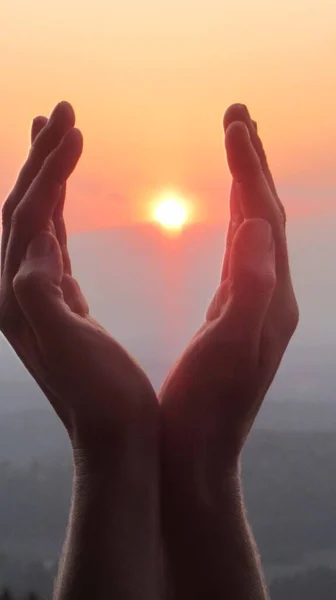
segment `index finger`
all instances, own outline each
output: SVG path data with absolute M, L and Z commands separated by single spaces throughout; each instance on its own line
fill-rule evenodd
M 11 227 L 11 220 L 13 215 L 30 186 L 38 174 L 44 163 L 51 151 L 58 146 L 62 139 L 74 125 L 75 119 L 74 111 L 69 103 L 65 102 L 60 102 L 54 109 L 49 119 L 45 121 L 45 117 L 37 117 L 34 121 L 32 129 L 33 129 L 34 140 L 27 159 L 21 170 L 17 180 L 4 205 L 2 210 L 3 214 L 3 227 L 1 241 L 1 272 L 3 271 Z
M 275 241 L 277 276 L 289 278 L 288 253 L 285 232 L 285 222 L 283 213 L 263 171 L 260 159 L 252 143 L 248 128 L 243 122 L 232 122 L 226 132 L 225 141 L 228 163 L 233 178 L 240 191 L 240 203 L 244 218 L 261 218 L 266 220 L 271 224 Z
M 52 218 L 59 199 L 61 190 L 77 163 L 82 151 L 82 135 L 78 129 L 72 129 L 63 139 L 59 146 L 51 153 L 17 209 L 13 216 L 4 269 L 4 281 L 12 281 L 26 252 L 28 245 L 35 235 L 47 228 Z
M 221 275 L 221 283 L 228 277 L 231 252 L 233 241 L 238 230 L 243 221 L 243 216 L 240 204 L 240 190 L 235 181 L 233 181 L 231 185 L 230 196 L 230 218 L 227 232 L 226 236 L 225 251 Z
M 234 104 L 229 107 L 225 113 L 223 121 L 224 130 L 225 134 L 232 122 L 240 121 L 244 123 L 247 127 L 250 135 L 251 141 L 260 160 L 261 166 L 272 192 L 277 196 L 275 184 L 268 163 L 265 151 L 261 140 L 258 134 L 256 122 L 252 120 L 249 112 L 246 106 L 242 104 Z
M 59 243 L 61 249 L 63 264 L 63 270 L 65 274 L 70 275 L 72 271 L 71 262 L 68 250 L 67 241 L 67 236 L 66 227 L 64 221 L 64 207 L 66 195 L 66 183 L 61 189 L 59 201 L 55 209 L 53 217 L 54 231 L 56 237 Z M 31 131 L 31 141 L 33 145 L 36 138 L 49 120 L 43 116 L 38 116 L 33 121 Z

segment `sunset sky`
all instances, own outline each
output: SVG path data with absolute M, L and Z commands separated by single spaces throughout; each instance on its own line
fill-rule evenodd
M 194 206 L 193 219 L 220 223 L 226 219 L 228 175 L 224 157 L 221 121 L 226 107 L 233 102 L 245 102 L 257 121 L 288 213 L 293 219 L 318 213 L 335 213 L 336 168 L 336 117 L 334 108 L 336 92 L 336 10 L 334 0 L 283 0 L 277 3 L 264 0 L 234 2 L 181 0 L 124 0 L 121 4 L 107 0 L 86 1 L 82 0 L 13 0 L 1 3 L 0 65 L 2 80 L 0 128 L 0 193 L 3 198 L 10 187 L 27 151 L 30 121 L 36 114 L 48 114 L 59 100 L 68 99 L 75 107 L 78 125 L 83 131 L 85 143 L 84 155 L 73 179 L 66 213 L 70 230 L 78 231 L 131 223 L 148 219 L 148 206 L 156 195 L 167 189 L 175 190 Z

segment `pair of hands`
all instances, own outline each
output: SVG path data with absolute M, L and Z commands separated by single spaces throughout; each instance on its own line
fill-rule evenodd
M 236 473 L 244 442 L 297 324 L 298 312 L 290 276 L 286 243 L 284 210 L 278 197 L 256 126 L 244 105 L 233 105 L 227 110 L 224 120 L 226 154 L 232 177 L 230 223 L 220 285 L 208 309 L 205 321 L 165 381 L 158 400 L 146 375 L 121 346 L 90 316 L 88 306 L 71 271 L 63 214 L 67 180 L 73 171 L 82 152 L 82 135 L 74 126 L 75 118 L 71 106 L 64 102 L 57 105 L 49 119 L 37 117 L 32 125 L 32 147 L 16 183 L 3 208 L 3 227 L 1 257 L 0 328 L 21 360 L 44 392 L 67 429 L 73 446 L 75 459 L 95 467 L 108 460 L 117 447 L 128 448 L 139 435 L 159 457 L 158 432 L 162 424 L 163 460 L 168 469 L 180 470 L 182 476 L 191 471 L 200 489 L 207 493 L 207 485 L 225 472 Z
M 1 258 L 0 324 L 3 332 L 22 361 L 45 393 L 67 429 L 74 446 L 90 452 L 94 444 L 111 444 L 111 435 L 126 428 L 131 419 L 140 420 L 145 426 L 149 414 L 158 416 L 156 397 L 145 374 L 127 353 L 89 314 L 88 306 L 71 271 L 63 214 L 66 182 L 82 153 L 82 135 L 74 126 L 75 118 L 71 105 L 63 102 L 56 107 L 49 119 L 39 117 L 33 121 L 30 154 L 3 208 L 3 228 Z M 290 277 L 285 234 L 285 218 L 256 128 L 244 106 L 232 105 L 226 113 L 224 123 L 227 157 L 233 180 L 231 194 L 231 217 L 221 282 L 207 313 L 206 320 L 166 380 L 160 395 L 166 421 L 180 438 L 206 436 L 209 429 L 223 444 L 221 460 L 226 460 L 228 438 L 233 443 L 227 460 L 236 462 L 262 400 L 276 372 L 284 352 L 297 324 L 298 312 Z

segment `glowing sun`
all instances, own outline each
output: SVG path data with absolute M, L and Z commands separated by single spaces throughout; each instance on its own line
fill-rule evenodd
M 168 197 L 161 200 L 155 205 L 153 212 L 153 218 L 163 227 L 170 230 L 179 230 L 188 222 L 188 212 L 185 201 L 177 197 Z

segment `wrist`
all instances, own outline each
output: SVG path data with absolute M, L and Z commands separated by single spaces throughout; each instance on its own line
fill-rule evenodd
M 219 496 L 231 489 L 238 489 L 241 485 L 241 465 L 240 454 L 231 451 L 230 444 L 214 438 L 202 439 L 201 436 L 196 437 L 187 435 L 183 438 L 171 435 L 171 431 L 164 430 L 162 448 L 162 466 L 164 479 L 169 479 L 171 490 L 183 490 L 187 494 L 189 489 L 191 495 Z
M 139 476 L 143 477 L 145 481 L 151 472 L 158 470 L 159 454 L 159 447 L 158 432 L 153 430 L 149 435 L 148 431 L 145 435 L 135 435 L 129 439 L 116 439 L 111 436 L 111 439 L 103 442 L 87 443 L 77 439 L 72 445 L 72 454 L 74 474 L 77 478 L 93 481 L 98 481 L 102 478 L 108 478 L 109 480 L 130 479 L 135 479 Z

